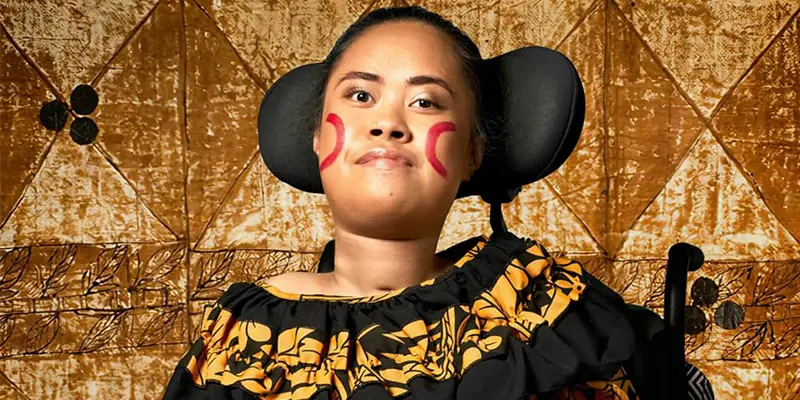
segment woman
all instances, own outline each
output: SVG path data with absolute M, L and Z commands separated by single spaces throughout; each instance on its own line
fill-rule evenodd
M 180 362 L 166 389 L 165 399 L 335 399 L 383 399 L 403 397 L 421 399 L 636 398 L 622 367 L 633 353 L 634 336 L 622 299 L 569 259 L 553 257 L 536 242 L 504 233 L 470 239 L 439 254 L 435 252 L 444 221 L 462 182 L 468 180 L 480 165 L 486 144 L 485 121 L 480 109 L 479 50 L 468 37 L 446 20 L 419 7 L 378 9 L 356 22 L 340 38 L 325 61 L 328 71 L 314 117 L 317 127 L 312 138 L 323 186 L 334 217 L 336 248 L 332 273 L 289 273 L 271 278 L 266 284 L 236 283 L 204 313 L 200 337 Z

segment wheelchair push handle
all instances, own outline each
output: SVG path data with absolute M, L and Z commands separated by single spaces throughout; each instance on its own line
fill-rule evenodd
M 670 325 L 682 333 L 685 331 L 685 322 L 684 317 L 687 283 L 687 276 L 689 271 L 696 271 L 703 265 L 704 259 L 704 254 L 700 249 L 687 243 L 678 243 L 669 248 L 666 277 L 665 298 L 665 318 Z
M 671 398 L 680 399 L 686 399 L 688 387 L 684 373 L 685 357 L 685 308 L 688 271 L 697 271 L 704 263 L 704 255 L 700 249 L 687 243 L 677 243 L 670 248 L 668 254 L 665 290 L 665 305 L 664 318 L 674 334 L 670 335 L 668 352 L 669 356 L 671 376 L 668 381 L 677 383 L 677 386 L 671 387 Z

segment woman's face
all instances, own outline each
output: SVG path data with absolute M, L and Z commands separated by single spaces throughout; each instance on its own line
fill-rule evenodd
M 318 156 L 322 184 L 331 206 L 335 223 L 359 234 L 382 238 L 407 239 L 438 234 L 461 183 L 470 177 L 480 160 L 472 139 L 474 102 L 460 63 L 448 38 L 436 28 L 420 22 L 398 21 L 371 27 L 361 33 L 341 56 L 327 83 L 320 130 L 314 134 L 314 149 Z

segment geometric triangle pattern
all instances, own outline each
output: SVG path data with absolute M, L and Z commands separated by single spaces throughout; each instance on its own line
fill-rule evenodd
M 730 160 L 714 137 L 707 130 L 699 139 L 678 169 L 631 229 L 627 231 L 625 240 L 616 257 L 621 260 L 641 257 L 650 258 L 662 258 L 673 244 L 680 242 L 697 243 L 706 242 L 705 238 L 714 237 L 713 242 L 703 244 L 703 250 L 706 260 L 715 261 L 771 260 L 776 261 L 800 259 L 800 246 L 775 216 L 771 213 L 762 199 L 753 195 L 750 184 Z
M 608 251 L 613 256 L 617 250 L 622 236 L 633 224 L 667 181 L 705 126 L 702 120 L 681 95 L 678 87 L 671 81 L 654 56 L 626 21 L 624 15 L 612 4 L 608 12 L 608 47 L 609 63 L 606 93 L 608 110 L 605 163 L 608 175 L 609 216 Z
M 552 187 L 544 182 L 538 182 L 525 187 L 514 201 L 504 205 L 503 213 L 509 230 L 524 236 L 534 238 L 541 243 L 552 253 L 560 253 L 575 256 L 595 255 L 602 254 L 599 244 L 591 235 L 582 222 L 568 207 L 562 198 L 554 191 Z
M 26 400 L 27 398 L 21 390 L 16 388 L 14 382 L 10 380 L 6 377 L 0 373 L 0 390 L 2 390 L 6 399 L 13 400 Z
M 125 44 L 128 37 L 137 29 L 139 24 L 146 18 L 158 1 L 154 0 L 114 0 L 70 2 L 56 7 L 48 0 L 19 1 L 0 1 L 0 14 L 3 24 L 11 36 L 15 38 L 24 52 L 29 55 L 48 81 L 60 92 L 66 95 L 78 84 L 91 82 L 95 76 L 99 74 L 110 58 Z
M 243 174 L 257 147 L 257 117 L 258 107 L 263 96 L 263 90 L 252 77 L 228 40 L 197 4 L 186 1 L 184 8 L 186 51 L 185 93 L 186 120 L 185 133 L 188 141 L 186 190 L 190 242 L 195 244 L 239 176 Z
M 800 0 L 769 0 L 750 2 L 722 1 L 710 3 L 692 2 L 676 3 L 653 1 L 638 2 L 614 0 L 635 28 L 637 33 L 648 45 L 705 116 L 710 116 L 719 101 L 737 82 L 763 50 L 769 46 L 776 35 L 800 6 Z
M 82 147 L 72 142 L 66 132 L 60 132 L 41 168 L 23 193 L 20 201 L 4 225 L 0 229 L 0 247 L 30 246 L 35 244 L 98 243 L 153 243 L 174 241 L 176 237 L 142 202 L 131 186 L 94 146 Z
M 124 398 L 139 399 L 160 399 L 162 395 L 162 385 L 145 384 L 154 375 L 165 376 L 172 372 L 175 366 L 172 360 L 180 358 L 184 350 L 182 345 L 169 345 L 118 352 L 94 353 L 75 355 L 69 358 L 69 363 L 61 359 L 38 360 L 30 357 L 0 360 L 0 370 L 5 371 L 9 380 L 16 382 L 19 392 L 10 391 L 4 392 L 4 399 L 30 399 L 29 393 L 42 393 L 41 398 L 54 399 L 101 399 L 120 398 L 122 386 L 129 389 Z M 82 386 L 68 380 L 56 378 L 68 375 L 95 383 L 91 386 Z M 107 369 L 99 366 L 113 367 L 130 371 L 129 374 L 106 374 Z M 143 366 L 143 368 L 126 368 L 133 365 Z M 48 374 L 42 374 L 42 368 L 47 368 Z M 0 387 L 4 386 L 0 379 Z
M 4 132 L 0 141 L 0 183 L 0 224 L 6 219 L 27 184 L 32 178 L 42 161 L 48 147 L 52 143 L 54 135 L 38 123 L 38 108 L 53 98 L 46 85 L 12 44 L 8 37 L 0 36 L 0 92 L 8 94 L 15 93 L 25 93 L 25 96 L 8 95 L 0 97 L 0 132 Z M 22 131 L 25 134 L 14 134 Z
M 800 183 L 800 153 L 796 145 L 800 140 L 800 121 L 797 116 L 800 112 L 800 86 L 797 81 L 800 74 L 800 55 L 798 51 L 800 34 L 800 20 L 796 16 L 778 36 L 773 44 L 755 64 L 739 85 L 735 88 L 720 109 L 713 121 L 723 143 L 728 146 L 733 156 L 742 163 L 742 167 L 753 180 L 755 185 L 767 204 L 786 226 L 795 238 L 800 238 Z
M 464 237 L 470 237 L 483 232 L 491 232 L 489 221 L 489 211 L 484 202 L 475 197 L 467 197 L 455 200 L 445 221 L 437 246 L 437 251 L 441 251 L 463 240 Z
M 563 200 L 585 225 L 590 235 L 595 238 L 601 254 L 606 252 L 606 187 L 607 183 L 605 167 L 601 162 L 606 144 L 606 127 L 604 123 L 604 87 L 605 21 L 605 5 L 602 1 L 569 36 L 564 39 L 557 49 L 570 58 L 576 67 L 583 83 L 586 100 L 586 116 L 581 136 L 575 150 L 565 163 L 556 171 L 545 179 Z M 559 229 L 564 228 L 566 224 L 558 221 Z M 515 228 L 527 229 L 523 220 L 523 225 Z M 553 227 L 548 228 L 539 231 L 543 233 Z M 535 203 L 528 203 L 536 208 Z
M 178 99 L 181 91 L 180 50 L 181 19 L 180 4 L 176 2 L 162 2 L 152 12 L 125 46 L 109 64 L 104 74 L 96 80 L 94 85 L 103 101 L 96 114 L 96 121 L 102 134 L 98 137 L 98 141 L 108 153 L 123 175 L 129 179 L 143 200 L 165 223 L 173 232 L 180 232 L 179 236 L 184 236 L 184 209 L 175 205 L 185 204 L 184 137 L 181 128 L 182 117 Z
M 535 45 L 550 47 L 555 47 L 565 39 L 596 7 L 598 2 L 593 0 L 577 0 L 565 2 L 537 1 L 526 2 L 507 0 L 482 3 L 468 0 L 435 0 L 431 1 L 409 1 L 408 3 L 420 5 L 443 16 L 462 29 L 480 48 L 483 58 L 490 58 L 521 47 Z
M 274 2 L 244 2 L 240 1 L 200 2 L 202 11 L 215 23 L 236 51 L 237 57 L 241 58 L 258 87 L 266 88 L 282 75 L 297 66 L 324 58 L 327 52 L 336 40 L 339 34 L 370 5 L 365 2 L 323 1 L 299 2 L 290 7 Z M 374 8 L 379 8 L 380 4 L 375 4 Z
M 57 7 L 44 0 L 0 2 L 0 235 L 0 385 L 9 398 L 77 399 L 88 398 L 158 398 L 169 373 L 198 333 L 202 307 L 218 298 L 232 281 L 262 281 L 286 271 L 313 271 L 335 228 L 325 196 L 301 192 L 279 181 L 265 166 L 258 151 L 257 114 L 263 94 L 282 75 L 296 66 L 323 59 L 341 33 L 357 18 L 374 9 L 394 5 L 421 5 L 451 20 L 475 41 L 485 59 L 529 45 L 547 46 L 568 55 L 581 75 L 586 93 L 586 123 L 575 151 L 557 172 L 524 188 L 503 210 L 509 230 L 541 242 L 552 252 L 572 256 L 630 301 L 663 313 L 665 260 L 670 245 L 684 240 L 704 249 L 707 264 L 690 275 L 686 301 L 696 319 L 686 337 L 687 357 L 707 375 L 718 398 L 797 398 L 800 319 L 800 121 L 800 0 L 650 2 L 611 0 L 473 2 L 469 0 L 307 0 L 292 3 L 249 0 L 122 0 L 75 2 Z M 89 84 L 99 95 L 99 106 L 89 115 L 100 127 L 95 143 L 80 146 L 71 139 L 69 126 L 79 115 L 70 115 L 59 133 L 45 129 L 38 119 L 41 106 L 57 98 L 70 104 L 70 93 L 78 84 Z M 440 250 L 471 236 L 490 233 L 488 204 L 474 197 L 457 200 L 450 209 L 437 245 Z
M 333 224 L 324 195 L 306 193 L 293 188 L 277 179 L 267 168 L 258 154 L 243 175 L 232 188 L 230 196 L 226 199 L 209 226 L 198 241 L 196 249 L 209 250 L 243 248 L 266 248 L 274 250 L 290 250 L 304 252 L 319 251 L 333 236 Z M 293 229 L 294 226 L 303 226 L 305 229 Z

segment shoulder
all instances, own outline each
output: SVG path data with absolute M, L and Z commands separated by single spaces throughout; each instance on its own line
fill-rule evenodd
M 313 290 L 317 287 L 309 283 L 314 281 L 308 277 L 309 273 L 292 272 L 275 276 L 262 283 L 246 281 L 240 281 L 231 283 L 220 296 L 214 299 L 203 306 L 203 322 L 208 323 L 226 323 L 230 320 L 255 321 L 265 324 L 277 322 L 286 311 L 286 307 L 291 306 L 284 296 L 277 296 L 268 289 L 270 285 L 280 292 L 291 293 Z
M 269 332 L 282 325 L 291 308 L 290 302 L 271 294 L 260 284 L 252 282 L 234 282 L 215 300 L 204 305 L 200 325 L 200 332 L 206 337 L 217 338 L 205 343 L 210 346 L 214 344 L 216 339 L 226 338 L 230 335 L 236 336 L 240 334 L 242 329 L 260 329 L 264 332 Z
M 299 271 L 297 272 L 289 272 L 271 277 L 265 282 L 266 285 L 271 286 L 282 292 L 302 294 L 305 293 L 318 293 L 322 288 L 322 281 L 320 274 L 312 272 L 305 272 Z
M 287 272 L 282 274 L 276 275 L 269 278 L 265 281 L 266 284 L 277 288 L 282 290 L 287 289 L 287 290 L 296 287 L 304 282 L 309 280 L 309 273 L 305 272 Z

